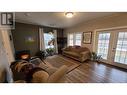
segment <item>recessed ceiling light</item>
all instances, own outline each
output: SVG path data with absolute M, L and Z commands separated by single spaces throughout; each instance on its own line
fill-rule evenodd
M 65 15 L 67 18 L 72 18 L 74 15 L 74 13 L 72 12 L 66 12 Z

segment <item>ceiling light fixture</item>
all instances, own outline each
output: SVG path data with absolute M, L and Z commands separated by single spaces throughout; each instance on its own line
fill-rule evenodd
M 67 18 L 72 18 L 74 15 L 74 13 L 72 12 L 66 12 L 65 15 Z

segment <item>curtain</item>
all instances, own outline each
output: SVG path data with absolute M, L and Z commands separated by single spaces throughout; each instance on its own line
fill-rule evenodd
M 58 53 L 58 49 L 57 40 L 57 30 L 53 30 L 55 41 L 54 48 L 55 46 L 55 52 Z
M 39 38 L 40 42 L 39 40 L 40 44 L 39 42 L 40 51 L 45 50 L 44 37 L 44 33 L 43 28 L 39 28 L 39 36 L 40 40 Z

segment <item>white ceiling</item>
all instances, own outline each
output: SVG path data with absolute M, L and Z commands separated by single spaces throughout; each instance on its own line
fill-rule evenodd
M 97 12 L 78 12 L 74 13 L 74 14 L 73 18 L 66 18 L 64 14 L 64 12 L 27 12 L 29 13 L 23 12 L 17 12 L 15 13 L 16 21 L 19 22 L 28 23 L 40 25 L 55 27 L 62 28 L 66 28 L 74 26 L 80 23 L 86 22 L 86 21 L 101 17 L 106 16 L 113 14 L 114 13 L 100 12 L 101 13 Z

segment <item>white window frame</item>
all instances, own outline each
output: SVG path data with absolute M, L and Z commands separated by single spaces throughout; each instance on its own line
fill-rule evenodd
M 69 40 L 69 35 L 73 34 L 71 35 L 73 35 L 73 45 L 72 46 L 76 45 L 76 34 L 81 34 L 81 43 L 80 47 L 82 44 L 82 32 L 75 32 L 77 33 L 68 33 L 67 36 L 67 45 L 70 46 L 69 42 L 70 38 Z
M 72 34 L 73 36 L 73 41 L 74 39 L 74 37 L 73 33 L 68 33 L 67 38 L 67 46 L 70 46 L 70 36 L 68 36 Z M 74 44 L 74 40 L 73 42 L 73 43 L 72 47 Z
M 74 43 L 75 41 L 75 46 L 76 44 L 76 34 L 81 34 L 80 46 L 79 44 L 80 47 L 82 44 L 82 33 L 80 32 L 76 33 L 75 33 L 74 37 L 75 39 Z
M 121 27 L 116 27 L 101 29 L 96 29 L 94 32 L 94 38 L 93 42 L 94 40 L 93 45 L 93 51 L 96 52 L 97 48 L 97 40 L 98 36 L 97 38 L 97 32 L 102 31 L 110 31 L 108 32 L 113 31 L 111 32 L 116 31 L 114 32 L 118 31 L 117 32 L 121 31 L 121 29 L 127 29 L 127 26 L 119 26 Z M 125 64 L 114 62 L 114 60 L 115 52 L 113 53 L 108 55 L 109 58 L 108 59 L 105 63 L 114 65 L 120 67 L 127 69 L 127 65 Z M 111 37 L 112 35 L 111 40 L 116 39 L 117 39 L 117 36 L 115 36 L 119 33 L 111 33 Z M 110 48 L 113 49 L 113 47 L 111 46 L 116 46 L 117 41 L 113 42 L 115 43 L 111 43 L 111 42 L 110 40 L 110 44 L 112 44 L 114 45 L 110 45 L 109 49 Z

